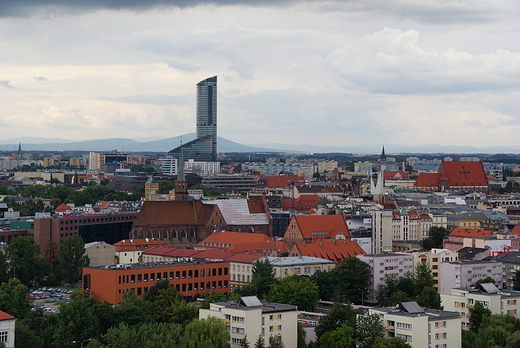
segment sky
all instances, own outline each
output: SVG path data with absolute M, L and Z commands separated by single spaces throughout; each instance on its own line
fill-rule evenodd
M 218 75 L 218 136 L 244 144 L 284 143 L 351 147 L 367 143 L 419 145 L 430 144 L 470 146 L 520 146 L 520 0 L 315 0 L 211 0 L 1 0 L 0 7 L 0 139 L 23 137 L 63 138 L 77 140 L 112 138 L 167 138 L 195 132 L 195 83 L 211 76 Z

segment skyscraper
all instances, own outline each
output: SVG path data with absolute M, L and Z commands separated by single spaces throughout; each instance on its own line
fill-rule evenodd
M 181 146 L 185 158 L 203 162 L 214 162 L 217 158 L 217 76 L 213 76 L 201 81 L 197 85 L 196 127 L 196 139 Z M 179 159 L 180 155 L 180 146 L 168 152 L 174 158 Z

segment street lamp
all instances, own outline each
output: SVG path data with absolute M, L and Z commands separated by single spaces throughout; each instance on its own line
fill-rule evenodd
M 90 338 L 82 341 L 73 341 L 74 344 L 79 343 L 80 343 L 80 347 L 83 347 L 83 345 L 86 341 L 87 342 L 91 340 Z

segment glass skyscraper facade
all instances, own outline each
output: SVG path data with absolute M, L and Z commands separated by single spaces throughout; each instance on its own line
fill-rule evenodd
M 187 143 L 182 146 L 185 159 L 192 159 L 195 161 L 200 161 L 213 162 L 217 160 L 217 76 L 213 76 L 201 81 L 197 85 L 196 127 L 196 139 Z M 179 159 L 180 151 L 180 146 L 168 152 L 174 158 Z

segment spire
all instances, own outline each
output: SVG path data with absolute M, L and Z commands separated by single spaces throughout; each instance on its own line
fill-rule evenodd
M 386 156 L 384 146 L 383 144 L 382 152 L 380 158 L 381 161 L 386 161 Z
M 21 159 L 22 155 L 21 141 L 20 140 L 17 154 L 17 159 Z
M 178 173 L 177 181 L 185 181 L 184 168 L 184 163 L 182 145 L 182 140 L 181 142 L 179 158 L 179 162 Z

